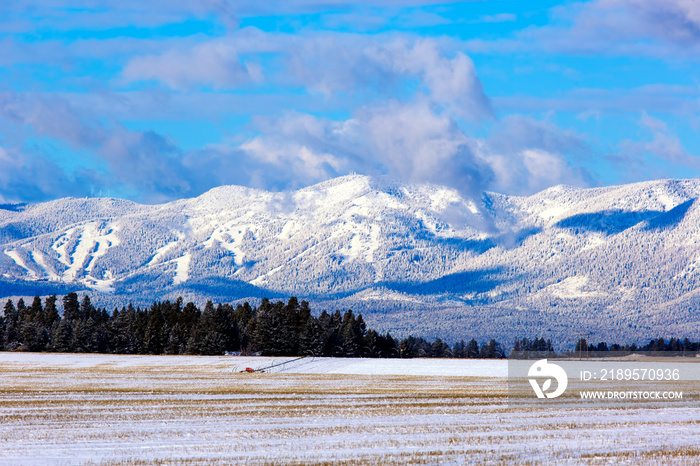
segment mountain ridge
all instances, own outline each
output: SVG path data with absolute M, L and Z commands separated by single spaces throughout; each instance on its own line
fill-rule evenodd
M 674 332 L 691 337 L 700 337 L 698 311 L 700 280 L 699 180 L 660 180 L 598 188 L 577 188 L 559 185 L 527 197 L 485 192 L 481 199 L 471 199 L 450 188 L 351 174 L 294 191 L 277 193 L 237 186 L 219 186 L 199 196 L 157 205 L 145 205 L 113 198 L 67 198 L 0 212 L 0 296 L 19 296 L 33 289 L 45 294 L 74 289 L 94 294 L 97 303 L 150 302 L 179 296 L 198 301 L 208 297 L 225 301 L 296 296 L 326 307 L 352 307 L 377 320 L 377 326 L 394 332 L 455 337 L 476 333 L 497 337 L 551 335 L 567 342 L 580 333 L 591 333 L 607 340 L 653 337 Z

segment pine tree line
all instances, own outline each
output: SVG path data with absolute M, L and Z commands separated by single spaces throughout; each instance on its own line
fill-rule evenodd
M 623 355 L 635 353 L 644 353 L 659 352 L 668 353 L 669 356 L 678 355 L 693 356 L 700 352 L 700 342 L 693 342 L 688 338 L 683 339 L 672 337 L 667 342 L 664 338 L 652 339 L 646 345 L 628 344 L 621 344 L 617 343 L 609 344 L 605 342 L 601 342 L 597 344 L 590 343 L 584 338 L 579 339 L 575 347 L 574 352 L 576 354 L 596 353 L 597 356 L 604 356 L 605 354 L 616 355 Z
M 38 295 L 28 307 L 22 298 L 15 304 L 9 299 L 4 307 L 4 314 L 0 319 L 0 350 L 13 351 L 137 354 L 181 354 L 218 355 L 230 352 L 276 356 L 310 356 L 411 358 L 415 357 L 502 358 L 507 356 L 502 346 L 494 340 L 480 345 L 473 339 L 467 343 L 463 340 L 451 347 L 439 338 L 432 343 L 423 338 L 411 336 L 399 341 L 388 333 L 382 334 L 367 327 L 362 317 L 349 310 L 342 313 L 338 310 L 331 314 L 324 311 L 317 317 L 312 315 L 308 302 L 290 298 L 287 303 L 262 300 L 259 306 L 221 304 L 215 305 L 209 300 L 202 311 L 191 302 L 183 306 L 183 300 L 155 302 L 147 309 L 135 308 L 130 304 L 110 313 L 93 305 L 87 295 L 80 301 L 76 293 L 70 293 L 62 298 L 63 314 L 59 313 L 56 296 L 49 296 L 43 303 Z

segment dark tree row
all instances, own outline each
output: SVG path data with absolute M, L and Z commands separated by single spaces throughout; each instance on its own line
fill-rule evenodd
M 700 342 L 693 342 L 688 338 L 682 339 L 673 337 L 667 341 L 663 338 L 653 339 L 647 344 L 639 346 L 635 344 L 627 344 L 623 345 L 618 343 L 610 344 L 603 342 L 596 344 L 589 343 L 583 338 L 577 342 L 575 349 L 575 354 L 597 353 L 602 356 L 606 353 L 621 354 L 660 352 L 668 353 L 670 355 L 680 355 L 693 356 L 700 351 Z
M 16 305 L 9 299 L 5 305 L 4 316 L 0 318 L 0 350 L 135 354 L 190 354 L 215 355 L 227 352 L 281 356 L 307 355 L 345 357 L 424 357 L 501 358 L 506 356 L 503 348 L 495 339 L 480 346 L 475 340 L 459 342 L 452 347 L 438 338 L 432 343 L 422 338 L 410 337 L 398 341 L 388 333 L 383 335 L 367 327 L 361 315 L 355 315 L 352 310 L 330 314 L 324 311 L 317 317 L 313 316 L 307 302 L 293 297 L 286 303 L 263 299 L 258 307 L 252 307 L 247 303 L 236 305 L 206 303 L 202 311 L 193 303 L 184 304 L 181 298 L 175 301 L 155 302 L 147 309 L 135 308 L 130 304 L 110 313 L 93 305 L 86 295 L 81 301 L 74 292 L 62 298 L 63 314 L 59 313 L 56 296 L 47 297 L 44 303 L 37 296 L 28 307 L 21 298 Z

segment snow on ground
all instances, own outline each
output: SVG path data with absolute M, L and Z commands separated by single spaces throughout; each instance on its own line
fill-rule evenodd
M 551 285 L 546 288 L 547 292 L 556 297 L 564 299 L 569 299 L 582 298 L 595 296 L 599 293 L 583 290 L 588 284 L 589 280 L 587 276 L 576 276 L 574 277 L 570 277 L 558 283 Z
M 180 258 L 173 260 L 176 264 L 176 273 L 173 279 L 173 285 L 177 285 L 183 283 L 188 280 L 189 276 L 189 269 L 191 258 L 191 253 L 188 252 Z
M 67 245 L 75 230 L 75 228 L 70 228 L 63 233 L 50 247 L 56 252 L 59 261 L 68 267 L 72 266 L 71 265 L 71 260 L 66 250 Z
M 164 246 L 158 249 L 152 258 L 146 265 L 150 267 L 155 265 L 169 252 L 177 246 L 180 241 L 184 240 L 185 236 L 183 233 L 177 232 L 178 239 L 168 243 Z
M 314 359 L 290 362 L 283 373 L 238 373 L 235 368 L 281 363 L 294 358 L 96 355 L 0 353 L 0 465 L 62 464 L 432 464 L 698 464 L 700 409 L 692 407 L 632 408 L 625 409 L 560 407 L 543 409 L 508 407 L 503 361 Z M 482 377 L 451 377 L 478 374 Z
M 8 256 L 20 267 L 26 270 L 29 276 L 36 279 L 36 272 L 29 268 L 22 259 L 16 251 L 12 250 L 3 250 L 4 254 Z
M 0 364 L 10 364 L 28 368 L 45 365 L 54 365 L 63 367 L 87 369 L 103 366 L 126 368 L 149 366 L 164 368 L 173 367 L 196 367 L 202 369 L 209 368 L 214 371 L 226 370 L 230 372 L 235 372 L 249 367 L 257 370 L 277 366 L 266 371 L 275 373 L 380 375 L 419 376 L 507 377 L 507 360 L 432 359 L 389 359 L 309 357 L 301 359 L 294 357 L 228 356 L 176 356 L 40 353 L 0 352 Z
M 282 371 L 288 373 L 317 374 L 379 375 L 433 376 L 507 377 L 507 360 L 475 360 L 453 359 L 373 359 L 351 358 L 306 358 L 290 364 Z
M 37 251 L 31 251 L 30 253 L 32 260 L 44 270 L 44 274 L 51 280 L 55 281 L 59 281 L 61 279 L 60 276 L 55 273 L 47 264 L 44 256 L 41 252 Z

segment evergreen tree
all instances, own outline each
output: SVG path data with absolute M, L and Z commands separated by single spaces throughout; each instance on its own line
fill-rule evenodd
M 160 304 L 154 303 L 147 314 L 147 323 L 144 334 L 144 339 L 142 342 L 142 352 L 146 354 L 162 354 L 165 347 L 166 337 L 164 326 L 165 322 Z
M 380 348 L 381 341 L 379 336 L 377 332 L 372 329 L 367 332 L 363 346 L 364 346 L 365 350 L 364 356 L 375 357 L 379 357 L 381 352 L 381 346 Z
M 72 322 L 76 321 L 80 319 L 80 306 L 77 294 L 72 292 L 63 297 L 63 318 L 68 320 Z
M 138 352 L 139 346 L 133 332 L 133 326 L 135 318 L 135 311 L 130 304 L 128 311 L 124 306 L 119 312 L 116 308 L 111 317 L 108 328 L 109 347 L 112 353 L 121 354 L 134 354 Z
M 441 358 L 448 358 L 452 357 L 452 353 L 449 346 L 438 337 L 431 346 L 430 353 L 430 357 Z
M 325 343 L 324 332 L 319 320 L 313 317 L 310 317 L 302 330 L 299 339 L 299 355 L 318 356 L 323 354 Z
M 93 319 L 93 322 L 98 322 L 99 318 L 95 315 L 96 313 L 96 309 L 92 304 L 89 296 L 85 295 L 84 296 L 80 304 L 79 311 L 79 319 L 86 321 L 91 318 Z
M 462 340 L 459 342 L 455 343 L 455 344 L 452 351 L 452 357 L 457 358 L 466 358 L 467 356 L 467 346 L 466 341 Z
M 471 339 L 467 345 L 466 354 L 467 354 L 467 358 L 478 358 L 480 354 L 479 346 L 475 339 Z
M 226 338 L 220 330 L 219 313 L 214 307 L 212 301 L 208 301 L 205 306 L 195 332 L 195 339 L 196 343 L 195 350 L 197 354 L 210 355 L 219 355 L 223 354 L 226 348 Z
M 361 316 L 355 317 L 352 310 L 347 310 L 343 316 L 340 328 L 340 334 L 343 342 L 342 355 L 352 357 L 361 355 L 364 351 L 363 343 L 366 333 L 366 326 Z
M 61 319 L 56 305 L 57 299 L 57 295 L 53 295 L 46 298 L 44 308 L 44 318 L 43 316 L 44 323 L 48 336 L 48 341 L 46 345 L 46 349 L 53 351 L 53 338 Z
M 62 319 L 56 327 L 52 338 L 53 342 L 52 349 L 58 352 L 73 352 L 73 325 L 71 321 L 67 319 Z
M 5 324 L 4 341 L 4 349 L 10 351 L 16 351 L 21 345 L 21 339 L 19 318 L 19 314 L 12 300 L 8 300 L 4 307 Z
M 22 343 L 20 349 L 24 351 L 40 351 L 44 349 L 46 342 L 43 333 L 44 330 L 40 320 L 43 320 L 43 309 L 41 300 L 38 296 L 33 299 L 32 305 L 28 307 L 24 305 L 22 298 L 18 304 L 19 324 Z
M 399 356 L 399 346 L 396 340 L 388 333 L 384 336 L 380 336 L 380 345 L 381 349 L 380 354 L 381 357 L 389 357 L 393 358 Z

